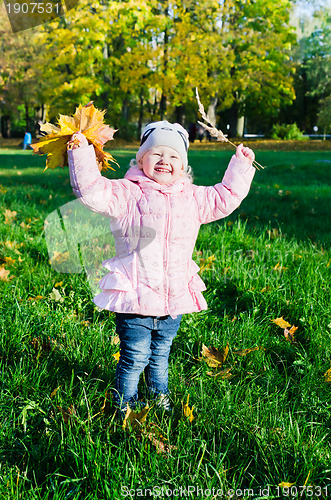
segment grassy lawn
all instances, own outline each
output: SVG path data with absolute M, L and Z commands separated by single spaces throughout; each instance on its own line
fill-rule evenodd
M 0 275 L 1 299 L 0 333 L 0 499 L 77 500 L 143 498 L 330 498 L 331 492 L 331 406 L 330 385 L 325 374 L 331 367 L 330 244 L 331 153 L 327 151 L 256 151 L 257 160 L 268 168 L 256 173 L 249 196 L 229 218 L 201 227 L 194 256 L 207 287 L 208 311 L 184 316 L 179 333 L 174 342 L 170 362 L 170 382 L 175 410 L 171 418 L 153 407 L 137 431 L 126 432 L 113 416 L 108 394 L 114 383 L 116 351 L 114 315 L 94 308 L 85 274 L 58 273 L 51 267 L 44 236 L 44 220 L 54 210 L 74 199 L 66 170 L 44 171 L 45 157 L 34 157 L 30 151 L 0 150 Z M 221 179 L 232 152 L 227 150 L 196 148 L 189 154 L 196 184 L 212 185 Z M 219 374 L 202 359 L 202 344 L 229 352 Z M 122 168 L 106 175 L 112 178 L 122 177 L 134 151 L 125 148 L 111 151 Z M 270 320 L 283 317 L 293 329 L 289 333 Z M 182 412 L 188 396 L 194 418 L 191 422 Z M 292 484 L 290 489 L 279 486 L 282 482 Z

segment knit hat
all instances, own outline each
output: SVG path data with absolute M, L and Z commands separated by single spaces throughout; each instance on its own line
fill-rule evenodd
M 180 157 L 181 157 L 184 169 L 187 169 L 188 163 L 187 153 L 189 145 L 188 133 L 180 124 L 176 123 L 172 124 L 167 121 L 159 121 L 157 122 L 152 122 L 145 127 L 141 137 L 140 147 L 136 155 L 136 160 L 139 161 L 149 149 L 159 146 L 167 146 L 172 148 L 179 153 Z

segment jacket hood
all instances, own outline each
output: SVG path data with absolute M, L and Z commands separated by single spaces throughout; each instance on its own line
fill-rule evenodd
M 125 175 L 124 178 L 137 183 L 143 187 L 144 189 L 148 188 L 152 189 L 157 190 L 164 193 L 173 193 L 182 191 L 186 188 L 188 184 L 191 184 L 189 179 L 184 175 L 182 177 L 171 184 L 167 185 L 162 185 L 153 180 L 148 178 L 140 168 L 136 166 L 134 166 L 129 168 L 129 169 Z

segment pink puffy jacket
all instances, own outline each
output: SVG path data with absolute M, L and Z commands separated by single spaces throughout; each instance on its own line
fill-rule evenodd
M 225 217 L 235 210 L 248 193 L 255 170 L 248 159 L 241 160 L 233 156 L 221 183 L 208 187 L 193 185 L 185 175 L 169 186 L 161 185 L 145 176 L 138 167 L 131 167 L 122 180 L 110 180 L 102 176 L 98 170 L 93 145 L 68 151 L 71 184 L 75 195 L 91 210 L 110 217 L 110 225 L 116 241 L 116 257 L 102 262 L 103 266 L 109 271 L 99 282 L 101 292 L 93 300 L 98 307 L 112 311 L 152 316 L 176 315 L 207 309 L 207 304 L 201 292 L 207 288 L 198 274 L 200 267 L 191 259 L 200 225 Z

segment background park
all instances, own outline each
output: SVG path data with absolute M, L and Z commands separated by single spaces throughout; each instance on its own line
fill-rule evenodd
M 331 162 L 330 11 L 326 2 L 246 0 L 111 1 L 81 2 L 66 14 L 38 27 L 12 34 L 4 6 L 0 7 L 0 108 L 1 122 L 0 157 L 0 499 L 81 500 L 124 498 L 224 498 L 229 499 L 330 498 L 331 494 L 331 402 L 330 229 Z M 111 178 L 122 178 L 138 147 L 138 137 L 142 124 L 161 119 L 181 122 L 187 129 L 198 120 L 195 86 L 213 122 L 236 143 L 243 142 L 254 149 L 257 161 L 267 168 L 256 172 L 249 196 L 230 217 L 201 228 L 194 255 L 207 289 L 208 311 L 184 316 L 170 359 L 170 383 L 175 409 L 171 417 L 153 407 L 137 425 L 123 429 L 113 414 L 110 398 L 119 350 L 113 314 L 95 309 L 85 273 L 58 273 L 49 261 L 64 256 L 49 254 L 45 239 L 45 218 L 73 199 L 67 168 L 43 171 L 46 158 L 21 149 L 26 130 L 38 141 L 40 121 L 55 123 L 59 114 L 71 115 L 77 106 L 93 100 L 96 107 L 107 110 L 104 120 L 119 131 L 107 148 L 121 166 L 103 174 Z M 206 139 L 192 141 L 189 156 L 196 184 L 212 185 L 220 181 L 234 149 L 228 144 Z

